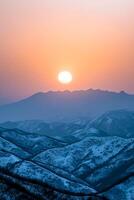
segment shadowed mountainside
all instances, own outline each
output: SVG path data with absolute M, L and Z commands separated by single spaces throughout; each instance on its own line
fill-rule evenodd
M 58 92 L 38 93 L 28 98 L 18 102 L 0 107 L 0 121 L 9 121 L 32 120 L 45 120 L 46 122 L 59 121 L 70 121 L 75 120 L 81 118 L 86 118 L 90 119 L 98 116 L 109 110 L 123 109 L 134 110 L 134 95 L 130 95 L 124 92 L 117 93 L 105 91 L 88 89 L 90 90 L 84 91 L 79 91 L 69 92 L 71 91 Z

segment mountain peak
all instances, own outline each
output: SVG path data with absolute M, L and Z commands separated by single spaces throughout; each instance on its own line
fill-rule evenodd
M 128 95 L 128 93 L 126 93 L 126 92 L 122 90 L 121 92 L 120 90 L 120 94 L 123 95 Z

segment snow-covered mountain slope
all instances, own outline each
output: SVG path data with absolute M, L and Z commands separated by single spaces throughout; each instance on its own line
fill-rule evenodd
M 63 139 L 66 141 L 71 140 L 72 137 L 73 142 L 74 141 L 77 141 L 85 138 L 86 137 L 101 137 L 116 136 L 124 138 L 134 138 L 134 112 L 125 110 L 117 110 L 115 111 L 111 111 L 107 112 L 99 117 L 91 121 L 86 123 L 84 127 L 73 132 L 71 135 L 71 139 L 70 136 L 65 136 Z
M 87 126 L 86 126 L 82 129 L 78 129 L 77 131 L 71 132 L 73 133 L 69 136 L 65 136 L 62 138 L 61 139 L 63 140 L 71 143 L 71 141 L 79 141 L 87 137 L 105 137 L 107 136 L 107 132 L 106 134 L 105 132 L 93 127 L 88 127 L 88 123 Z
M 21 157 L 19 158 L 24 158 L 24 159 L 29 157 L 31 154 L 26 151 L 25 151 L 20 147 L 9 141 L 0 136 L 0 151 L 4 151 L 2 152 L 6 151 L 4 152 L 10 152 L 8 153 L 12 152 L 12 154 Z
M 117 136 L 125 138 L 133 138 L 134 136 L 134 112 L 129 111 L 125 110 L 117 110 L 115 111 L 110 111 L 91 121 L 89 120 L 81 120 L 73 122 L 67 123 L 59 122 L 51 123 L 47 123 L 43 121 L 37 120 L 24 121 L 14 122 L 8 122 L 2 123 L 1 122 L 0 127 L 11 129 L 17 128 L 23 131 L 29 132 L 31 133 L 35 132 L 36 134 L 43 135 L 51 136 L 69 143 L 71 143 L 75 141 L 79 141 L 85 138 L 86 137 L 102 137 L 113 136 Z
M 105 132 L 108 136 L 117 136 L 126 138 L 130 138 L 134 137 L 134 112 L 132 112 L 125 110 L 117 110 L 115 111 L 111 111 L 106 113 L 95 120 L 94 120 L 90 123 L 89 124 L 86 128 L 87 130 L 92 127 L 100 130 L 101 131 Z
M 43 136 L 38 134 L 33 134 L 26 132 L 20 131 L 22 130 L 12 129 L 7 129 L 5 130 L 1 130 L 0 133 L 0 137 L 1 137 L 6 140 L 9 141 L 22 149 L 23 149 L 31 154 L 36 154 L 42 151 L 42 150 L 46 150 L 50 148 L 50 149 L 56 147 L 62 147 L 66 145 L 67 144 L 57 139 L 52 138 L 44 135 Z
M 90 196 L 96 196 L 97 191 L 88 185 L 87 183 L 80 179 L 61 169 L 56 169 L 51 166 L 47 166 L 43 165 L 39 162 L 35 162 L 31 159 L 35 156 L 34 146 L 37 144 L 38 147 L 38 142 L 41 142 L 38 137 L 35 137 L 35 135 L 27 134 L 21 131 L 17 130 L 6 130 L 0 132 L 1 137 L 0 138 L 0 199 L 7 199 L 11 200 L 12 198 L 17 199 L 43 199 L 47 200 L 52 199 L 82 199 L 84 195 L 86 200 Z M 55 147 L 62 148 L 65 144 L 55 139 L 41 136 L 43 143 L 44 141 L 44 146 L 41 146 L 35 150 L 43 152 L 50 148 L 52 149 Z M 27 155 L 22 159 L 21 153 L 17 151 L 20 148 L 16 146 L 21 146 L 22 154 L 23 156 L 23 149 L 27 150 Z M 6 143 L 2 144 L 3 140 L 6 140 L 9 145 L 8 148 Z M 14 145 L 20 137 L 20 140 L 17 145 Z M 100 197 L 96 197 L 96 199 L 103 199 Z
M 116 183 L 120 180 L 130 175 L 131 171 L 130 169 L 134 164 L 134 139 L 125 140 L 117 137 L 98 138 L 92 137 L 94 138 L 90 137 L 71 145 L 68 145 L 62 148 L 55 148 L 41 153 L 34 157 L 34 160 L 45 164 L 55 166 L 65 170 L 71 173 L 80 178 L 91 185 L 99 191 L 104 190 Z M 106 181 L 109 180 L 109 182 Z
M 121 200 L 129 200 L 133 197 L 134 173 L 134 139 L 125 139 L 118 137 L 87 137 L 78 142 L 74 142 L 73 144 L 68 144 L 54 138 L 51 138 L 47 136 L 37 135 L 14 129 L 10 130 L 1 130 L 0 135 L 0 199 L 4 200 L 7 199 L 12 200 L 12 196 L 16 200 L 24 199 L 37 200 L 57 200 L 61 199 L 68 200 L 80 200 L 85 199 L 98 200 L 105 199 L 114 200 L 112 199 Z M 120 191 L 119 196 L 118 191 Z
M 81 122 L 81 120 L 69 123 L 58 122 L 48 123 L 45 122 L 41 120 L 28 120 L 30 121 L 24 120 L 26 121 L 10 122 L 1 123 L 0 126 L 1 127 L 8 129 L 17 129 L 31 133 L 42 134 L 42 135 L 46 135 L 54 137 L 64 137 L 69 136 L 74 132 L 80 129 L 83 129 L 89 121 L 83 120 Z
M 14 183 L 14 187 L 18 189 L 23 192 L 23 191 L 34 197 L 36 199 L 57 199 L 61 197 L 59 196 L 65 195 L 66 197 L 66 194 L 71 196 L 72 193 L 75 197 L 75 194 L 82 195 L 93 195 L 97 192 L 96 191 L 88 186 L 75 181 L 72 181 L 57 174 L 46 168 L 34 163 L 34 162 L 25 160 L 27 161 L 22 160 L 17 157 L 12 155 L 12 154 L 0 152 L 1 159 L 0 166 L 0 178 L 4 181 L 5 181 L 7 185 L 12 186 Z

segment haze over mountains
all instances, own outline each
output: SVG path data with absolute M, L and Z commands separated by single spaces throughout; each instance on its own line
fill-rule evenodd
M 123 91 L 119 93 L 106 91 L 88 89 L 90 90 L 83 91 L 74 91 L 72 92 L 68 91 L 60 92 L 56 92 L 38 93 L 23 100 L 8 105 L 0 106 L 0 122 L 9 121 L 32 120 L 43 120 L 47 122 L 53 122 L 58 121 L 69 122 L 73 120 L 84 119 L 92 119 L 99 116 L 104 113 L 111 110 L 120 110 L 118 109 L 134 110 L 134 95 L 130 95 L 124 92 Z
M 63 141 L 72 143 L 72 142 L 81 140 L 85 138 L 86 137 L 109 137 L 116 136 L 124 138 L 134 138 L 134 112 L 130 111 L 122 110 L 116 110 L 114 111 L 110 111 L 103 114 L 97 118 L 92 120 L 78 120 L 69 123 L 63 122 L 55 122 L 47 123 L 43 121 L 39 120 L 29 120 L 19 121 L 13 122 L 9 121 L 2 123 L 0 123 L 0 127 L 2 127 L 6 129 L 11 129 L 9 130 L 16 129 L 21 130 L 29 133 L 33 133 L 41 135 L 48 135 L 46 136 L 57 138 Z
M 30 97 L 18 102 L 0 107 L 0 200 L 51 200 L 106 200 L 133 200 L 134 194 L 134 95 L 130 95 L 124 92 L 119 93 L 97 90 L 89 90 L 85 91 L 77 91 L 71 92 L 67 91 L 61 92 L 38 93 Z

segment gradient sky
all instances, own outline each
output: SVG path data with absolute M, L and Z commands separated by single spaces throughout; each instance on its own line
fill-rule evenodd
M 134 93 L 134 33 L 134 0 L 0 0 L 0 96 L 16 98 L 21 98 L 32 94 L 39 91 L 58 90 L 68 89 L 73 90 L 77 89 L 98 88 L 118 91 L 123 90 Z M 70 85 L 62 86 L 57 80 L 57 73 L 63 69 L 70 70 L 73 74 L 74 80 Z

